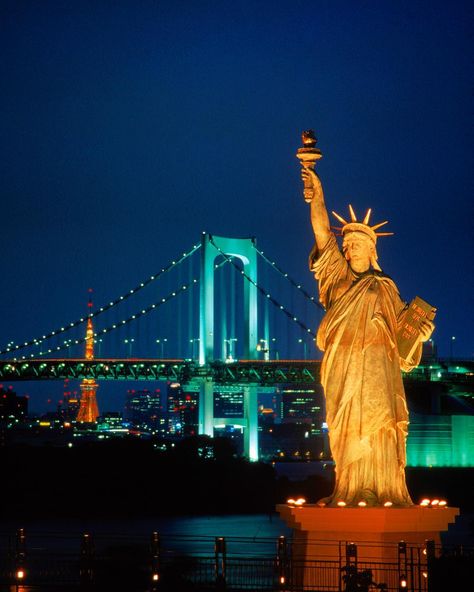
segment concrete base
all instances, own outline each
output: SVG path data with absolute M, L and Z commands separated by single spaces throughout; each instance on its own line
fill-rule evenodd
M 345 565 L 345 543 L 355 543 L 357 547 L 357 561 L 378 564 L 399 564 L 398 542 L 402 541 L 421 548 L 427 540 L 433 540 L 436 544 L 440 544 L 440 533 L 447 530 L 450 523 L 454 522 L 459 512 L 458 508 L 428 508 L 416 506 L 408 508 L 386 508 L 382 507 L 370 508 L 330 508 L 308 505 L 298 507 L 283 505 L 277 505 L 278 514 L 294 532 L 293 541 L 293 561 L 306 563 L 337 561 Z M 308 570 L 306 567 L 298 579 L 304 587 L 308 587 Z M 317 584 L 311 574 L 311 586 Z

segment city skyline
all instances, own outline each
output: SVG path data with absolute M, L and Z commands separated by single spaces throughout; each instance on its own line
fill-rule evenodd
M 136 285 L 198 241 L 203 230 L 225 236 L 257 236 L 258 246 L 316 297 L 316 286 L 307 268 L 307 256 L 313 241 L 295 154 L 302 130 L 313 126 L 324 157 L 318 164 L 329 208 L 344 215 L 350 202 L 358 214 L 372 206 L 375 221 L 389 219 L 388 229 L 396 235 L 379 240 L 380 266 L 396 280 L 407 302 L 417 294 L 438 308 L 434 338 L 442 356 L 473 357 L 470 307 L 472 234 L 470 229 L 472 181 L 472 91 L 472 40 L 467 27 L 473 11 L 465 1 L 449 6 L 437 1 L 423 7 L 404 1 L 394 6 L 355 6 L 349 1 L 310 9 L 303 3 L 252 3 L 210 3 L 198 8 L 191 3 L 122 3 L 112 11 L 100 5 L 80 7 L 61 2 L 5 4 L 1 7 L 2 76 L 6 83 L 2 97 L 1 186 L 4 220 L 3 276 L 7 286 L 1 295 L 0 333 L 3 343 L 22 342 L 86 314 L 87 289 L 93 286 L 95 303 L 99 307 Z M 35 398 L 47 389 L 63 388 L 59 383 L 35 386 Z M 111 387 L 101 382 L 98 397 Z

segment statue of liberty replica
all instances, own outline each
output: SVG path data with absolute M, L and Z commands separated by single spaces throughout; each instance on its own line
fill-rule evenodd
M 321 157 L 313 132 L 303 132 L 303 145 L 296 156 L 301 160 L 305 199 L 310 203 L 311 222 L 316 242 L 309 259 L 310 268 L 318 283 L 320 300 L 326 311 L 317 333 L 317 345 L 324 353 L 321 368 L 321 380 L 324 390 L 331 452 L 335 462 L 336 480 L 333 494 L 318 503 L 322 506 L 392 506 L 405 507 L 413 505 L 405 481 L 406 445 L 408 413 L 401 372 L 411 370 L 420 363 L 422 342 L 428 340 L 434 328 L 432 321 L 435 310 L 418 297 L 409 305 L 401 299 L 396 284 L 379 266 L 377 254 L 377 238 L 393 234 L 379 231 L 387 222 L 370 225 L 371 209 L 359 220 L 350 204 L 348 220 L 333 212 L 341 226 L 335 229 L 342 239 L 340 246 L 330 224 L 321 182 L 314 170 L 315 161 Z

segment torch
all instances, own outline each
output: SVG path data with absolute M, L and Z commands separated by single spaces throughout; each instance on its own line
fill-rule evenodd
M 323 156 L 319 148 L 316 148 L 317 139 L 313 130 L 302 131 L 302 137 L 303 147 L 299 148 L 297 151 L 296 157 L 300 160 L 301 164 L 304 168 L 308 168 L 314 170 L 317 159 L 318 160 Z M 306 178 L 304 181 L 304 198 L 307 203 L 311 202 L 313 194 L 312 183 L 310 178 Z

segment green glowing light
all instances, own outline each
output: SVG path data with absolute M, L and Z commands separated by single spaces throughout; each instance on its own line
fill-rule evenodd
M 411 466 L 434 467 L 474 467 L 474 416 L 457 415 L 449 416 L 426 416 L 411 414 L 409 434 L 407 442 L 407 464 Z

